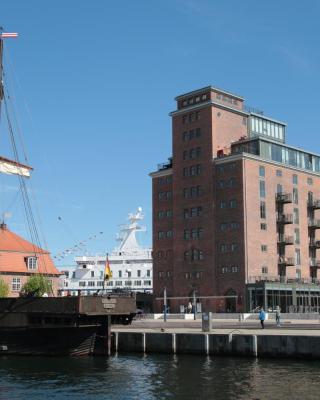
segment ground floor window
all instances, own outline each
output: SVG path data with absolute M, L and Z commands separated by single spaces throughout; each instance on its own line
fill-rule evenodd
M 17 277 L 13 277 L 12 280 L 12 291 L 20 291 L 21 287 L 21 278 Z

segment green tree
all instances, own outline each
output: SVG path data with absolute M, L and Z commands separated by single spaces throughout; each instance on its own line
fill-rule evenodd
M 9 293 L 9 286 L 0 276 L 0 295 L 1 299 L 3 297 L 7 297 Z
M 49 293 L 53 290 L 51 284 L 48 279 L 43 276 L 44 275 L 34 274 L 28 278 L 27 282 L 23 285 L 22 289 L 22 293 L 26 295 L 42 296 L 45 293 Z

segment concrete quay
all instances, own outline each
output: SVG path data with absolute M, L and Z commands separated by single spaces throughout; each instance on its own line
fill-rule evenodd
M 320 324 L 318 320 L 283 321 L 282 327 L 276 327 L 273 321 L 266 321 L 265 329 L 261 329 L 258 321 L 240 321 L 230 320 L 214 321 L 213 328 L 208 332 L 202 332 L 201 321 L 186 321 L 172 320 L 165 322 L 148 320 L 134 321 L 132 325 L 127 327 L 117 326 L 112 326 L 112 351 L 123 353 L 128 352 L 147 353 L 191 354 L 206 355 L 260 357 L 287 358 L 320 359 Z

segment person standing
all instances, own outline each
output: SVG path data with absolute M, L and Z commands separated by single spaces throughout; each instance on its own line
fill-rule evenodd
M 279 306 L 277 306 L 276 309 L 276 323 L 277 327 L 280 327 L 281 326 L 280 323 L 281 310 Z
M 261 328 L 264 329 L 264 323 L 266 315 L 265 311 L 264 311 L 263 307 L 261 307 L 259 313 L 259 319 L 261 324 Z

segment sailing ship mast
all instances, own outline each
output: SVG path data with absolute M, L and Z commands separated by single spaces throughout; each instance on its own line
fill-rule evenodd
M 17 160 L 12 160 L 4 157 L 0 155 L 0 173 L 18 175 L 24 177 L 30 177 L 30 172 L 32 169 L 30 166 L 22 164 Z M 0 28 L 0 117 L 1 113 L 2 103 L 6 101 L 5 94 L 4 84 L 3 61 L 3 41 L 9 38 L 15 38 L 19 35 L 16 33 L 11 33 L 3 32 L 2 28 Z

